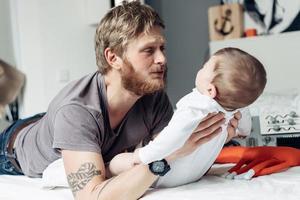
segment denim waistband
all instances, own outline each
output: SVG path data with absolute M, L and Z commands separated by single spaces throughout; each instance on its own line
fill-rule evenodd
M 32 123 L 38 120 L 43 117 L 46 113 L 41 113 L 31 117 L 23 119 L 20 119 L 13 123 L 0 134 L 0 154 L 2 157 L 2 164 L 6 162 L 6 166 L 4 170 L 6 170 L 7 174 L 18 175 L 23 174 L 17 159 L 17 156 L 15 152 L 13 147 L 13 143 L 15 140 L 20 129 L 23 125 L 24 128 L 26 124 L 26 126 L 32 122 Z M 9 161 L 11 166 L 7 163 L 8 160 Z

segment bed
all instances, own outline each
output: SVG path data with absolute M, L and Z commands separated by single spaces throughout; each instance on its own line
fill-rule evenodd
M 229 200 L 238 200 L 242 199 L 249 200 L 261 200 L 265 199 L 280 200 L 298 200 L 300 196 L 300 167 L 295 167 L 283 172 L 266 176 L 255 178 L 249 181 L 243 180 L 231 180 L 225 179 L 220 176 L 231 165 L 225 164 L 227 165 L 215 165 L 206 176 L 197 182 L 174 188 L 148 190 L 141 200 L 184 200 L 205 199 L 218 200 L 216 199 Z M 4 175 L 0 177 L 0 200 L 17 200 L 21 199 L 40 200 L 40 199 L 47 200 L 72 200 L 72 192 L 67 188 L 44 189 L 40 186 L 43 184 L 43 180 L 39 178 L 32 179 L 22 176 L 10 176 Z
M 243 180 L 231 180 L 225 179 L 218 175 L 224 172 L 225 169 L 228 169 L 228 165 L 219 165 L 210 171 L 210 174 L 203 177 L 200 181 L 175 188 L 171 188 L 148 191 L 142 199 L 145 200 L 165 200 L 169 199 L 176 200 L 182 200 L 207 199 L 216 200 L 220 199 L 225 200 L 261 200 L 265 199 L 280 200 L 298 200 L 300 196 L 300 167 L 291 168 L 284 172 L 256 178 L 249 181 Z

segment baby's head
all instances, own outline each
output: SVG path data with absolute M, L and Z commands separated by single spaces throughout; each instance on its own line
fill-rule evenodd
M 261 62 L 251 55 L 237 48 L 225 48 L 218 51 L 209 59 L 198 73 L 196 79 L 196 87 L 200 92 L 213 98 L 226 110 L 233 110 L 250 105 L 252 103 L 258 98 L 265 88 L 266 82 L 266 72 Z

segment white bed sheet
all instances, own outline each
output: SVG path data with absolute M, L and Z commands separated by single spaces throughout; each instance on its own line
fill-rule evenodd
M 219 174 L 228 169 L 228 165 L 223 165 L 221 166 L 215 166 L 210 172 L 210 175 L 205 176 L 198 182 L 174 188 L 154 190 L 150 190 L 140 199 L 145 200 L 210 200 L 269 200 L 300 200 L 300 167 L 295 167 L 283 172 L 266 176 L 255 178 L 249 181 L 241 180 L 228 180 L 211 174 Z M 0 200 L 18 200 L 22 199 L 27 200 L 73 200 L 72 195 L 70 190 L 66 188 L 62 188 L 53 190 L 47 190 L 41 188 L 42 179 L 32 179 L 22 176 L 14 176 L 0 175 Z
M 73 200 L 73 197 L 70 189 L 66 188 L 61 188 L 53 190 L 50 190 L 42 189 L 42 179 L 40 178 L 30 178 L 23 176 L 18 176 L 0 175 L 0 200 Z
M 215 175 L 217 174 L 221 174 L 228 168 L 227 164 L 222 166 L 215 166 L 215 168 L 211 170 L 209 174 L 214 174 L 205 176 L 200 181 L 175 188 L 171 188 L 148 191 L 142 200 L 217 200 L 300 200 L 300 167 L 291 168 L 283 172 L 255 178 L 249 181 L 245 180 L 229 180 Z

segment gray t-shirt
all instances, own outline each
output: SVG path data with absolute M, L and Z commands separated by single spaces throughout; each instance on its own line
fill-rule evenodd
M 94 152 L 102 154 L 105 163 L 110 161 L 115 155 L 128 149 L 132 149 L 142 141 L 149 138 L 154 134 L 159 133 L 168 123 L 173 113 L 172 107 L 166 93 L 162 91 L 156 92 L 150 95 L 146 95 L 139 99 L 128 112 L 120 124 L 116 129 L 112 130 L 110 126 L 107 108 L 106 88 L 104 82 L 104 77 L 97 72 L 84 77 L 67 85 L 53 100 L 49 106 L 47 113 L 38 121 L 22 129 L 15 142 L 17 157 L 24 174 L 31 177 L 41 177 L 43 171 L 50 163 L 61 157 L 59 149 Z

